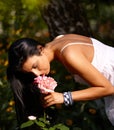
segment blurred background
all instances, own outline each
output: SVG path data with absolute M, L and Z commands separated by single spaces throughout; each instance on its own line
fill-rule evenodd
M 87 36 L 96 38 L 102 42 L 111 46 L 114 46 L 114 1 L 112 0 L 68 0 L 10 0 L 4 1 L 6 0 L 0 0 L 0 130 L 15 130 L 17 125 L 15 109 L 15 103 L 13 99 L 12 93 L 6 78 L 6 70 L 8 62 L 7 61 L 7 51 L 12 42 L 18 38 L 25 37 L 30 37 L 35 39 L 41 42 L 42 45 L 48 42 L 58 35 L 63 34 L 72 33 L 79 34 Z M 108 120 L 106 116 L 104 111 L 102 102 L 98 105 L 102 106 L 98 109 L 94 101 L 90 101 L 88 102 L 79 102 L 75 103 L 72 107 L 68 108 L 61 105 L 57 105 L 56 108 L 58 118 L 57 123 L 61 122 L 65 125 L 71 130 L 114 130 L 114 129 Z M 50 73 L 55 79 L 58 83 L 57 91 L 77 90 L 81 88 L 86 87 L 82 85 L 74 82 L 74 81 L 70 74 L 60 64 L 53 62 L 51 67 L 51 71 Z

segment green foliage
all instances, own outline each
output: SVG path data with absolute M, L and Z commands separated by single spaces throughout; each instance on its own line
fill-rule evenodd
M 0 80 L 0 121 L 1 127 L 0 125 L 1 130 L 7 130 L 5 129 L 12 130 L 16 128 L 16 122 L 17 124 L 16 118 L 16 114 L 14 108 L 14 102 L 12 96 L 11 90 L 8 86 L 7 82 L 5 81 Z
M 36 121 L 34 122 L 30 120 L 31 121 L 28 121 L 22 124 L 21 127 L 21 128 L 25 128 L 30 126 L 34 124 L 35 122 L 36 124 Z
M 33 11 L 34 10 L 39 8 L 37 7 L 41 8 L 41 7 L 46 5 L 49 0 L 42 0 L 44 1 L 40 0 L 22 0 L 23 6 L 27 8 L 28 8 L 28 9 Z
M 41 11 L 44 6 L 50 1 L 48 0 L 10 0 L 4 1 L 6 0 L 0 0 L 0 130 L 13 130 L 17 127 L 16 115 L 14 105 L 13 96 L 6 77 L 7 57 L 7 50 L 12 42 L 16 39 L 22 37 L 31 37 L 38 40 L 43 44 L 51 39 L 48 39 L 50 35 L 48 31 L 47 25 L 42 17 Z M 27 127 L 33 126 L 35 124 L 45 130 L 54 130 L 56 129 L 65 130 L 69 129 L 74 130 L 112 130 L 114 129 L 109 122 L 103 110 L 101 111 L 98 109 L 95 102 L 91 101 L 92 102 L 76 102 L 71 108 L 67 108 L 63 105 L 57 105 L 53 108 L 57 110 L 57 119 L 53 121 L 56 124 L 49 124 L 48 120 L 42 117 L 34 121 L 30 121 L 23 123 L 22 128 Z M 106 43 L 113 46 L 114 40 L 114 36 L 113 38 L 114 33 L 113 29 L 114 17 L 113 18 L 114 12 L 114 4 L 112 0 L 109 5 L 104 1 L 96 0 L 90 1 L 92 0 L 84 1 L 86 0 L 81 0 L 80 3 L 81 6 L 84 7 L 84 11 L 85 11 L 93 33 L 96 38 L 100 39 Z M 56 90 L 61 92 L 69 90 L 77 90 L 86 87 L 74 82 L 73 78 L 71 76 L 64 67 L 57 63 L 53 61 L 51 68 L 51 72 L 50 72 L 55 79 L 58 83 Z M 57 18 L 55 16 L 55 21 Z M 68 10 L 67 14 L 70 11 Z M 60 15 L 62 16 L 62 12 Z M 64 20 L 67 21 L 67 19 Z M 50 12 L 53 13 L 55 12 Z
M 49 121 L 47 121 L 44 117 L 42 118 L 37 119 L 39 120 L 35 119 L 36 120 L 30 120 L 22 124 L 21 127 L 22 129 L 30 126 L 34 124 L 38 125 L 42 130 L 57 130 L 55 129 L 60 130 L 68 130 L 70 129 L 66 126 L 62 124 L 60 124 L 60 123 L 53 126 L 52 127 Z

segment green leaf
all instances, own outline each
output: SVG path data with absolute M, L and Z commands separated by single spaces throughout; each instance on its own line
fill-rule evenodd
M 55 130 L 55 128 L 54 127 L 50 127 L 49 130 Z
M 50 121 L 49 123 L 46 119 L 42 118 L 37 119 L 45 124 L 50 125 Z
M 55 127 L 53 128 L 58 128 L 60 130 L 68 130 L 70 129 L 66 126 L 62 124 L 58 124 L 53 126 Z
M 60 130 L 71 130 L 69 128 L 63 125 L 63 126 L 60 127 Z
M 47 128 L 43 128 L 43 130 L 50 130 Z
M 44 123 L 40 121 L 35 120 L 34 122 L 39 126 L 41 127 L 45 127 L 46 126 L 45 123 Z
M 31 121 L 28 121 L 22 124 L 20 128 L 23 128 L 28 127 L 34 124 L 34 122 L 30 120 Z

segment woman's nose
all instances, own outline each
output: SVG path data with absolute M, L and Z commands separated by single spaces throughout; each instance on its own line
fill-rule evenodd
M 35 74 L 33 75 L 37 75 L 36 76 L 42 75 L 41 71 L 36 70 L 31 72 Z

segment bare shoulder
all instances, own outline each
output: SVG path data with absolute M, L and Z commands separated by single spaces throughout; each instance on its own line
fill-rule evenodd
M 82 57 L 85 58 L 86 58 L 86 57 L 83 51 L 85 48 L 83 49 L 82 45 L 77 45 L 73 44 L 75 45 L 70 45 L 65 47 L 65 49 L 61 52 L 61 56 L 62 56 L 64 60 L 68 60 L 69 61 L 70 60 L 79 59 L 79 62 Z M 84 47 L 86 47 L 85 45 Z
M 64 52 L 63 50 L 61 55 L 65 58 L 68 59 L 70 57 L 74 56 L 75 54 L 75 56 L 79 54 L 80 52 L 81 54 L 81 49 L 78 49 L 80 48 L 75 45 L 70 46 L 66 47 L 65 46 Z
M 68 46 L 70 47 L 68 47 L 63 51 L 61 55 L 62 59 L 62 62 L 64 62 L 64 65 L 68 67 L 66 68 L 70 68 L 70 72 L 71 71 L 74 73 L 78 73 L 76 72 L 80 69 L 78 68 L 82 66 L 82 61 L 86 60 L 85 59 L 85 56 L 84 55 L 79 48 L 75 47 L 75 48 Z

